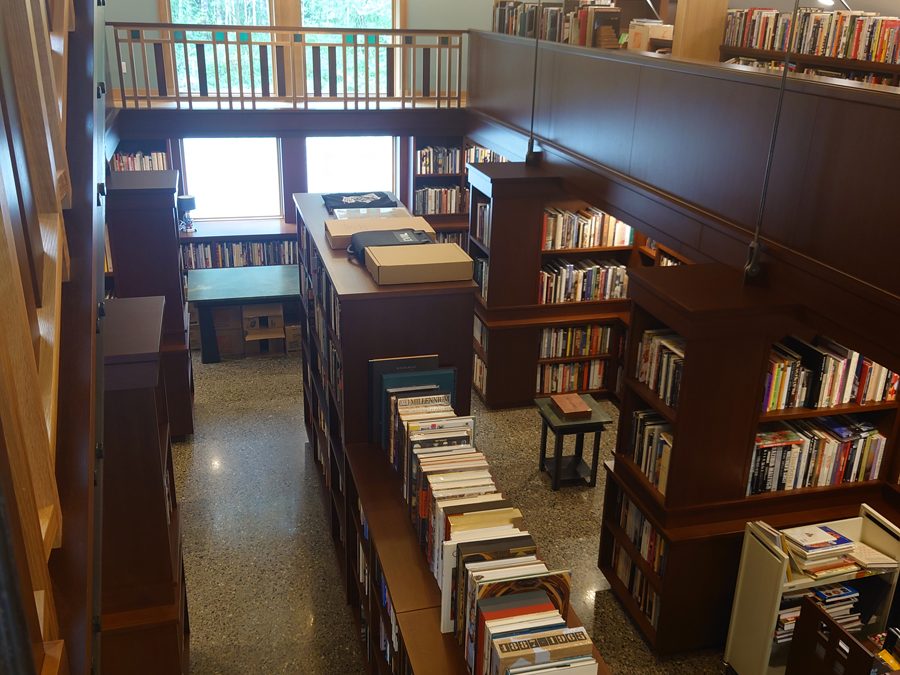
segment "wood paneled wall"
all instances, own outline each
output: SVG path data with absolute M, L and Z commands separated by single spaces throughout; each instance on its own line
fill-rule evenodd
M 535 135 L 546 150 L 543 162 L 565 176 L 578 197 L 601 202 L 615 214 L 698 261 L 715 260 L 741 267 L 755 223 L 778 92 L 779 78 L 765 74 L 650 55 L 592 50 L 541 42 Z M 891 205 L 892 186 L 900 185 L 900 167 L 894 159 L 900 150 L 900 97 L 879 88 L 850 84 L 839 86 L 794 77 L 789 80 L 762 229 L 768 268 L 767 283 L 775 283 L 807 305 L 817 322 L 828 323 L 874 357 L 900 368 L 900 351 L 894 343 L 900 327 L 900 276 L 897 259 L 900 231 L 894 226 Z M 470 133 L 476 138 L 513 149 L 513 156 L 522 156 L 530 120 L 531 81 L 517 76 L 533 64 L 534 42 L 477 31 L 470 35 Z

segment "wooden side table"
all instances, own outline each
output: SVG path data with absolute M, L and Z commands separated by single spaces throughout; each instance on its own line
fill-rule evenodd
M 547 471 L 551 477 L 553 490 L 558 490 L 561 484 L 575 484 L 583 482 L 590 487 L 595 486 L 599 459 L 599 447 L 602 432 L 611 421 L 611 417 L 601 409 L 599 402 L 589 395 L 580 395 L 586 404 L 590 406 L 592 413 L 590 418 L 569 420 L 564 418 L 552 407 L 550 397 L 534 399 L 541 417 L 542 423 L 539 467 L 541 471 Z M 562 453 L 564 436 L 576 434 L 575 454 L 564 457 Z M 588 433 L 593 433 L 592 453 L 590 466 L 583 460 L 584 436 Z M 555 439 L 553 457 L 547 457 L 546 452 L 548 428 L 553 432 Z

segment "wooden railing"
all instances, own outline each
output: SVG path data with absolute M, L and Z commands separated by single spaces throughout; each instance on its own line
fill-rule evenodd
M 281 108 L 304 109 L 366 109 L 432 107 L 445 108 L 463 106 L 463 55 L 465 31 L 353 29 L 118 23 L 107 23 L 111 36 L 114 64 L 113 103 L 124 108 L 251 109 Z

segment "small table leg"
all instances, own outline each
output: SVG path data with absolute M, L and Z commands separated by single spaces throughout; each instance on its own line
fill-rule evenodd
M 221 361 L 217 343 L 217 338 L 212 313 L 212 307 L 204 303 L 198 303 L 199 324 L 201 335 L 201 362 L 205 364 L 208 363 L 217 363 Z
M 601 430 L 594 431 L 592 454 L 591 472 L 589 486 L 593 488 L 596 484 L 599 458 L 599 451 L 601 436 Z
M 564 434 L 556 432 L 555 436 L 554 459 L 555 465 L 555 469 L 553 477 L 552 488 L 555 492 L 559 490 L 561 473 L 563 443 Z
M 542 420 L 539 466 L 539 470 L 544 472 L 545 468 L 546 448 L 548 429 L 547 422 Z

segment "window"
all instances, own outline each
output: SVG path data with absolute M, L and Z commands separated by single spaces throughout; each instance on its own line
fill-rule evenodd
M 393 0 L 301 0 L 301 18 L 303 26 L 312 27 L 360 28 L 393 28 Z
M 308 191 L 318 193 L 376 191 L 394 191 L 394 142 L 392 136 L 380 137 L 311 137 L 306 140 Z
M 183 143 L 183 158 L 185 170 L 185 191 L 196 198 L 197 209 L 191 215 L 196 219 L 221 218 L 282 217 L 281 183 L 278 144 L 276 138 L 184 138 Z

